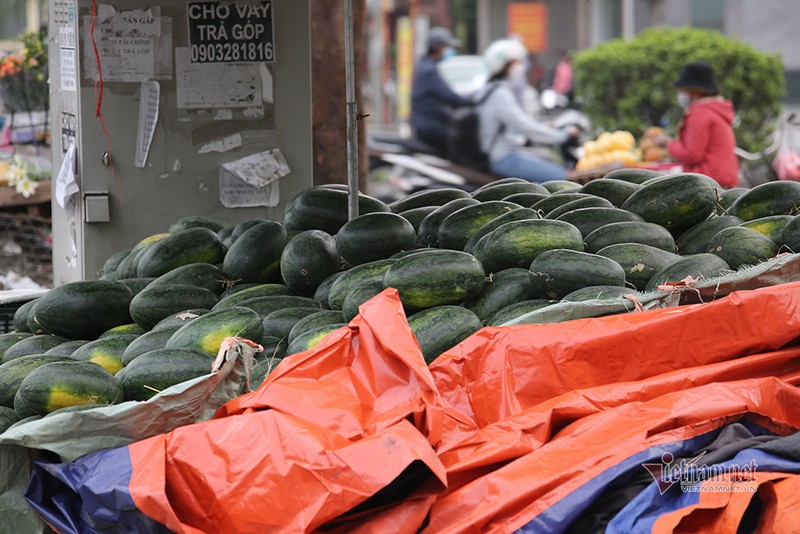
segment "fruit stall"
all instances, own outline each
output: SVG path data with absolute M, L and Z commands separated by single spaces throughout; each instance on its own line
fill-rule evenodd
M 639 142 L 626 132 L 607 132 L 585 146 L 581 169 L 593 179 L 532 183 L 516 178 L 503 178 L 470 191 L 449 187 L 420 191 L 391 203 L 332 184 L 311 186 L 308 2 L 246 4 L 244 11 L 214 2 L 174 2 L 144 10 L 131 0 L 98 10 L 94 2 L 79 0 L 72 14 L 51 2 L 51 41 L 59 43 L 61 56 L 51 61 L 53 123 L 63 126 L 54 140 L 53 223 L 54 287 L 19 299 L 0 338 L 0 526 L 17 533 L 422 532 L 790 532 L 795 529 L 800 461 L 800 345 L 800 183 L 788 181 L 724 190 L 710 177 L 659 166 L 651 130 Z M 218 62 L 203 37 L 213 28 L 262 28 L 295 30 L 248 37 L 267 58 L 255 69 Z M 168 38 L 175 57 L 142 63 L 113 48 L 129 38 L 133 18 L 143 24 L 134 37 L 152 53 Z M 102 58 L 116 68 L 97 68 Z

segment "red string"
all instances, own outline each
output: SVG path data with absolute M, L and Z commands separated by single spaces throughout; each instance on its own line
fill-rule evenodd
M 90 30 L 90 36 L 97 66 L 98 78 L 94 86 L 94 92 L 96 108 L 96 116 L 99 120 L 102 129 L 107 140 L 108 150 L 107 150 L 110 162 L 110 167 L 121 199 L 122 197 L 122 190 L 118 175 L 117 175 L 114 163 L 110 137 L 104 117 L 101 110 L 103 95 L 103 78 L 101 61 L 95 37 L 95 28 L 97 20 L 97 5 L 96 0 L 92 0 L 92 9 L 91 13 L 92 19 Z

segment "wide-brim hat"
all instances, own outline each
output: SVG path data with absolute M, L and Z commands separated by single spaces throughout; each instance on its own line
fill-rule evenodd
M 440 46 L 445 46 L 458 47 L 461 45 L 461 41 L 453 36 L 450 30 L 444 27 L 434 27 L 429 30 L 428 41 L 429 48 L 434 48 Z
M 714 73 L 713 69 L 708 63 L 701 61 L 697 61 L 684 66 L 677 81 L 674 82 L 674 86 L 679 89 L 698 90 L 712 94 L 718 94 L 720 91 L 714 79 Z

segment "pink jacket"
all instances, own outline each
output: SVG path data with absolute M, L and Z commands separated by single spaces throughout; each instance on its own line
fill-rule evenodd
M 720 97 L 709 97 L 695 101 L 687 108 L 678 131 L 678 140 L 669 142 L 667 149 L 670 155 L 681 162 L 686 172 L 694 172 L 704 174 L 713 178 L 725 188 L 732 188 L 738 185 L 739 164 L 735 153 L 736 141 L 732 125 L 734 114 L 732 103 Z

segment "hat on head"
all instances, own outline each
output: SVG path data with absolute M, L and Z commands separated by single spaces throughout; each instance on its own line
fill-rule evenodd
M 428 45 L 429 49 L 435 48 L 441 46 L 448 46 L 457 47 L 461 45 L 461 41 L 453 36 L 450 30 L 444 27 L 434 27 L 430 29 L 428 37 Z
M 504 39 L 493 42 L 484 53 L 484 59 L 490 75 L 493 76 L 501 73 L 508 63 L 515 60 L 520 61 L 524 60 L 527 55 L 527 51 L 523 45 L 518 41 L 513 39 Z
M 693 89 L 712 94 L 718 94 L 720 91 L 714 79 L 714 72 L 712 68 L 708 63 L 701 61 L 697 61 L 686 65 L 683 69 L 678 79 L 674 84 L 675 88 L 686 89 Z

